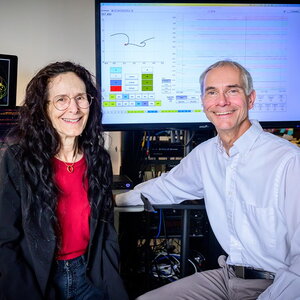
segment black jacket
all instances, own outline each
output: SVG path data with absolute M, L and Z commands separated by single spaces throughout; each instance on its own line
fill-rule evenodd
M 38 231 L 39 226 L 34 226 L 36 221 L 33 220 L 32 226 L 23 226 L 24 204 L 27 195 L 24 183 L 24 179 L 16 158 L 18 154 L 16 147 L 10 147 L 4 153 L 0 165 L 0 300 L 10 300 L 29 299 L 33 300 L 46 299 L 56 299 L 55 292 L 50 280 L 56 246 L 56 239 L 54 234 L 46 238 L 42 238 Z M 118 271 L 119 267 L 119 249 L 116 232 L 113 225 L 112 221 L 107 221 L 102 218 L 98 212 L 94 212 L 90 218 L 90 240 L 88 252 L 87 267 L 87 276 L 94 285 L 105 289 L 111 300 L 126 300 L 128 298 Z M 45 213 L 42 218 L 43 226 L 51 226 L 50 217 Z

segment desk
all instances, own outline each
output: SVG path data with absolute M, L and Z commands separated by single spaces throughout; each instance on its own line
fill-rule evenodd
M 181 269 L 181 277 L 187 276 L 188 268 L 189 250 L 190 220 L 190 216 L 191 210 L 204 210 L 205 206 L 202 200 L 195 200 L 193 201 L 186 201 L 181 204 L 158 204 L 146 205 L 147 207 L 146 211 L 151 212 L 155 212 L 161 209 L 171 209 L 182 210 L 181 235 L 180 260 Z M 116 213 L 123 212 L 140 212 L 145 210 L 144 205 L 139 205 L 137 206 L 130 206 L 116 207 L 115 210 Z M 115 225 L 117 229 L 119 224 L 115 222 Z

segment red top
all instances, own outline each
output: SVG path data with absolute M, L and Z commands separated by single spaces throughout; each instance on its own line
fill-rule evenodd
M 84 158 L 74 164 L 72 173 L 69 172 L 65 163 L 55 158 L 53 161 L 54 163 L 54 167 L 55 181 L 60 191 L 58 198 L 58 204 L 56 213 L 60 226 L 59 231 L 59 239 L 58 250 L 56 259 L 61 260 L 65 260 L 75 258 L 82 255 L 86 252 L 88 246 L 90 235 L 89 226 L 90 206 L 88 201 L 87 190 L 88 184 L 86 178 L 83 183 L 83 178 L 86 168 L 86 162 Z

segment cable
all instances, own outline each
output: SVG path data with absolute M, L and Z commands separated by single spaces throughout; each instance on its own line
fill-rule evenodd
M 184 148 L 188 146 L 192 141 L 195 135 L 195 132 L 193 131 L 191 136 L 190 136 L 189 140 L 185 142 L 185 144 L 183 146 Z
M 141 149 L 142 151 L 145 145 L 146 135 L 146 131 L 144 131 L 144 133 L 141 144 Z
M 172 254 L 164 252 L 159 252 L 152 261 L 152 268 L 151 266 L 152 275 L 157 278 L 172 280 L 172 281 L 176 280 L 180 278 L 180 255 L 178 254 Z M 188 259 L 189 262 L 192 266 L 194 270 L 194 273 L 198 272 L 198 269 L 195 263 L 190 259 Z
M 150 151 L 150 132 L 148 132 L 148 134 L 146 146 L 146 155 L 148 158 Z
M 154 265 L 155 270 L 154 271 L 152 267 L 152 274 L 155 277 L 160 277 L 165 279 L 167 278 L 168 279 L 172 278 L 177 280 L 178 278 L 177 273 L 181 273 L 179 271 L 180 262 L 175 255 L 171 255 L 165 252 L 161 252 L 156 255 L 152 262 Z M 170 270 L 167 273 L 166 270 Z
M 158 232 L 155 238 L 156 240 L 160 235 L 161 231 L 162 219 L 162 209 L 158 210 L 160 211 L 159 216 L 159 221 Z

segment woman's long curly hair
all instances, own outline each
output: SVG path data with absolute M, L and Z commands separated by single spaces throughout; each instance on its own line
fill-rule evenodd
M 60 137 L 51 122 L 47 112 L 48 98 L 48 85 L 50 80 L 62 73 L 71 72 L 75 73 L 85 84 L 87 93 L 93 97 L 86 126 L 81 135 L 77 137 L 76 145 L 83 152 L 87 163 L 87 170 L 86 174 L 88 181 L 88 198 L 90 202 L 92 215 L 108 211 L 112 208 L 111 188 L 112 174 L 110 158 L 104 147 L 104 142 L 101 123 L 102 115 L 100 103 L 97 89 L 94 83 L 94 77 L 84 67 L 69 61 L 49 64 L 38 72 L 29 83 L 26 89 L 26 93 L 24 103 L 21 107 L 18 123 L 13 132 L 14 137 L 21 151 L 19 158 L 20 163 L 23 170 L 28 196 L 24 211 L 26 221 L 30 222 L 34 219 L 38 218 L 40 226 L 42 225 L 43 214 L 46 212 L 51 215 L 56 222 L 55 211 L 57 204 L 57 198 L 59 191 L 54 181 L 53 176 L 52 158 L 59 152 L 61 145 Z

